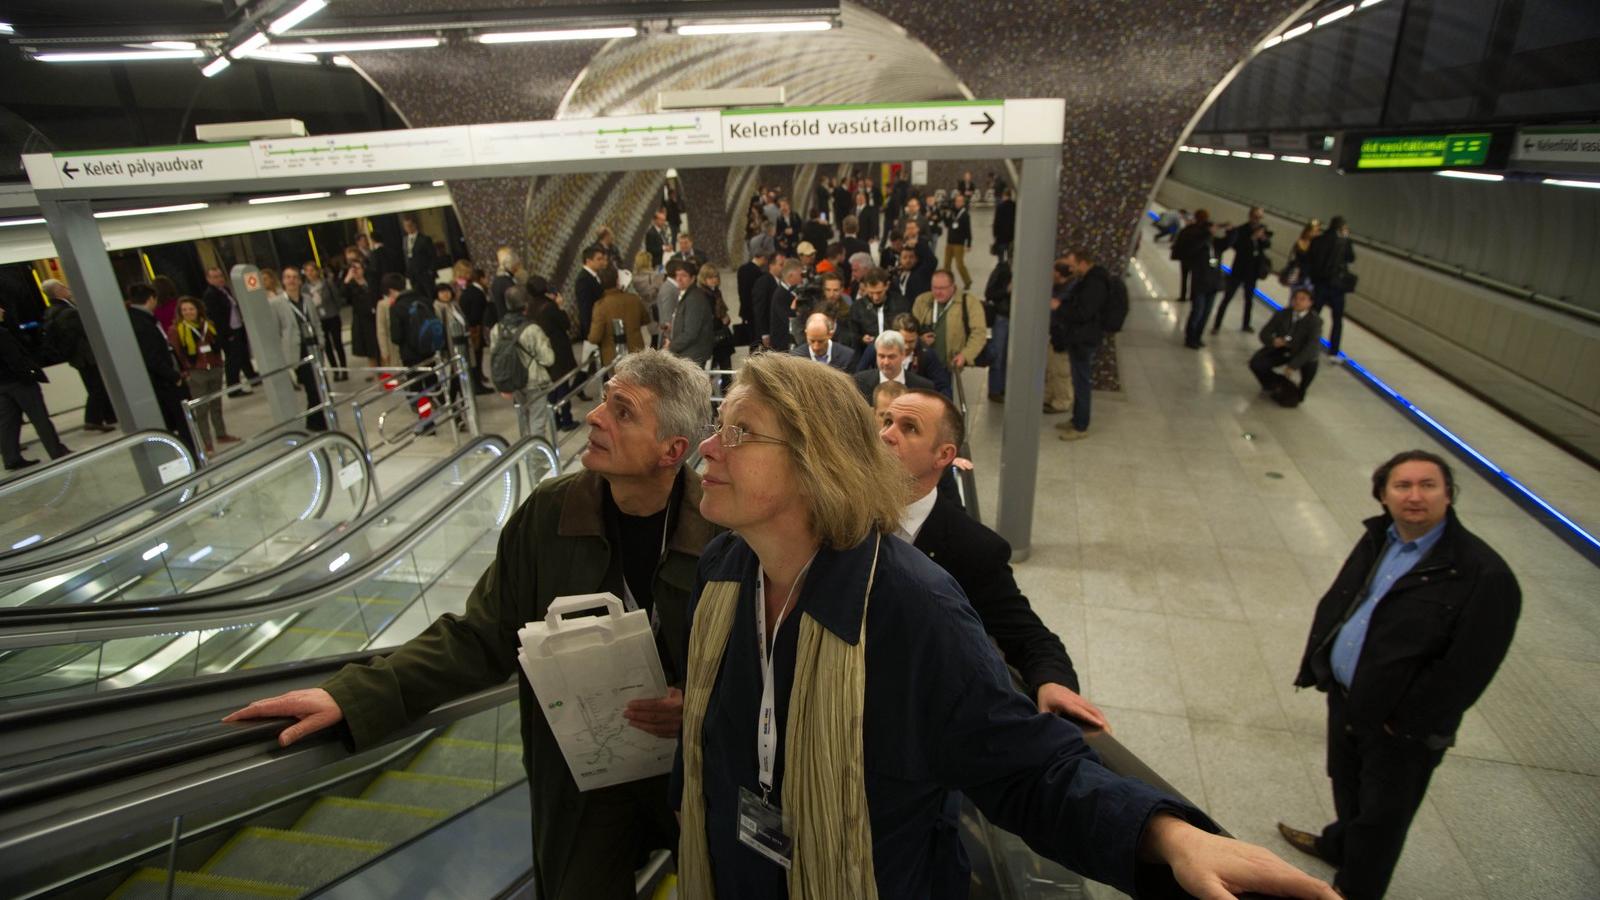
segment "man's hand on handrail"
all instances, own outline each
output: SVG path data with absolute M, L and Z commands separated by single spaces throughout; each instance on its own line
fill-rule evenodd
M 257 701 L 225 717 L 222 721 L 231 722 L 262 718 L 296 718 L 297 723 L 286 728 L 279 734 L 279 746 L 287 747 L 304 737 L 337 724 L 344 718 L 341 708 L 328 692 L 319 687 L 294 691 Z

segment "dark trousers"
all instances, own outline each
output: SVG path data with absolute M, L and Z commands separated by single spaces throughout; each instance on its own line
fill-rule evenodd
M 194 454 L 196 450 L 194 437 L 189 428 L 183 412 L 183 401 L 190 399 L 186 386 L 179 385 L 167 387 L 155 386 L 155 393 L 157 402 L 163 418 L 164 427 L 175 436 Z
M 569 381 L 553 389 L 548 396 L 549 403 L 555 411 L 558 428 L 567 429 L 576 427 L 576 423 L 572 415 L 571 402 L 563 399 L 569 394 L 573 392 L 577 383 L 583 381 L 581 377 L 573 381 Z
M 1339 354 L 1342 332 L 1342 322 L 1345 305 L 1345 292 L 1333 283 L 1315 283 L 1313 287 L 1313 310 L 1320 314 L 1325 306 L 1332 310 L 1332 321 L 1329 339 L 1329 352 L 1333 355 Z
M 1351 726 L 1346 720 L 1342 688 L 1335 686 L 1329 695 L 1327 770 L 1331 779 L 1337 819 L 1320 834 L 1316 847 L 1328 859 L 1341 861 L 1334 885 L 1350 900 L 1376 900 L 1384 895 L 1402 850 L 1409 826 L 1423 799 L 1431 775 L 1443 757 L 1444 750 L 1431 750 L 1420 743 L 1392 736 L 1380 729 L 1371 731 Z
M 678 838 L 676 819 L 664 799 L 667 793 L 666 776 L 585 792 L 575 822 L 562 822 L 562 828 L 573 833 L 567 841 L 543 841 L 535 834 L 535 859 L 537 890 L 542 900 L 632 900 L 637 896 L 633 875 L 655 849 L 676 850 Z
M 86 401 L 84 417 L 85 424 L 89 426 L 105 426 L 117 423 L 117 417 L 100 372 L 97 366 L 87 366 L 78 370 L 86 392 Z
M 303 388 L 308 410 L 319 405 L 322 401 L 314 370 L 310 362 L 297 367 L 295 371 L 296 379 Z M 323 411 L 318 410 L 308 414 L 306 418 L 306 427 L 312 431 L 327 431 L 327 425 Z
M 41 389 L 37 383 L 6 382 L 0 384 L 0 457 L 8 470 L 20 467 L 23 461 L 20 446 L 20 432 L 24 415 L 33 426 L 41 444 L 52 459 L 66 455 L 69 451 L 61 442 L 50 420 Z
M 226 372 L 226 384 L 231 387 L 239 384 L 241 377 L 253 379 L 259 376 L 250 359 L 250 347 L 247 334 L 242 328 L 229 332 L 223 340 L 223 349 Z
M 1253 355 L 1249 362 L 1250 369 L 1264 390 L 1272 391 L 1279 385 L 1288 380 L 1285 376 L 1275 371 L 1276 368 L 1287 364 L 1291 357 L 1291 352 L 1288 348 L 1264 347 Z M 1313 360 L 1300 368 L 1300 380 L 1296 388 L 1302 401 L 1317 372 L 1317 363 Z
M 325 357 L 329 365 L 342 368 L 349 367 L 343 337 L 343 325 L 341 317 L 335 316 L 330 318 L 322 318 L 321 323 L 324 334 L 324 343 Z M 348 373 L 338 373 L 342 379 Z
M 1215 290 L 1201 291 L 1197 289 L 1191 291 L 1190 302 L 1191 306 L 1185 328 L 1185 343 L 1189 346 L 1199 346 L 1201 342 L 1207 320 L 1216 296 Z
M 1228 277 L 1225 291 L 1218 306 L 1213 324 L 1213 330 L 1220 329 L 1227 309 L 1235 293 L 1239 288 L 1243 287 L 1243 326 L 1249 329 L 1257 278 L 1240 275 L 1237 267 Z M 1252 265 L 1247 260 L 1246 265 Z
M 1090 423 L 1093 376 L 1093 363 L 1099 344 L 1074 344 L 1068 346 L 1067 351 L 1069 357 L 1071 378 L 1074 391 L 1074 396 L 1071 421 L 1075 430 L 1082 432 L 1088 430 Z
M 1180 264 L 1180 290 L 1177 298 L 1179 302 L 1183 302 L 1189 297 L 1189 293 L 1191 282 L 1191 265 L 1185 260 L 1179 260 Z

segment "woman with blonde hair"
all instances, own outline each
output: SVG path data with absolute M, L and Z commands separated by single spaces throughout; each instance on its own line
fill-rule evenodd
M 1263 850 L 1209 833 L 1217 828 L 1197 808 L 1104 769 L 1072 722 L 1046 713 L 1013 688 L 1003 663 L 957 584 L 918 550 L 893 535 L 910 492 L 909 478 L 882 443 L 872 414 L 848 375 L 790 355 L 758 354 L 747 361 L 698 450 L 705 460 L 701 514 L 731 531 L 712 540 L 702 552 L 684 692 L 677 802 L 680 809 L 679 894 L 696 898 L 790 897 L 835 900 L 941 896 L 966 883 L 958 829 L 951 820 L 954 790 L 968 795 L 993 823 L 1023 836 L 1034 850 L 1128 893 L 1156 890 L 1174 876 L 1192 894 L 1215 899 L 1235 890 L 1334 900 L 1334 891 Z

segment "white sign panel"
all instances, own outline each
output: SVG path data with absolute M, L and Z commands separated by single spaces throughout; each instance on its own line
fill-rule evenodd
M 606 159 L 704 153 L 713 154 L 722 150 L 716 112 L 691 113 L 479 125 L 468 128 L 475 163 L 481 164 L 512 163 L 546 160 Z
M 820 107 L 771 110 L 732 110 L 721 113 L 724 152 L 812 149 L 945 146 L 1004 144 L 1004 104 L 1001 100 L 945 103 L 846 107 Z
M 1547 162 L 1600 164 L 1600 128 L 1551 128 L 1547 129 L 1523 129 L 1518 132 L 1512 156 L 1517 160 Z
M 256 172 L 248 145 L 137 149 L 120 151 L 31 155 L 24 160 L 33 187 L 71 188 L 220 181 L 254 177 Z
M 424 128 L 367 133 L 253 141 L 250 146 L 256 171 L 259 176 L 343 173 L 375 173 L 472 164 L 472 151 L 465 130 L 460 128 Z

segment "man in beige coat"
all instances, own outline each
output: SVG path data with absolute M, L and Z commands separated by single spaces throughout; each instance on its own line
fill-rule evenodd
M 988 336 L 987 323 L 981 301 L 977 296 L 963 291 L 957 296 L 953 274 L 941 268 L 933 273 L 930 291 L 923 293 L 915 299 L 912 312 L 921 329 L 921 340 L 924 346 L 935 349 L 938 358 L 956 372 L 973 362 L 982 351 Z
M 620 289 L 618 270 L 609 266 L 599 273 L 603 293 L 594 306 L 591 324 L 586 340 L 599 348 L 602 365 L 610 365 L 616 355 L 615 344 L 611 334 L 612 320 L 623 320 L 628 353 L 644 350 L 643 328 L 649 316 L 639 295 Z

